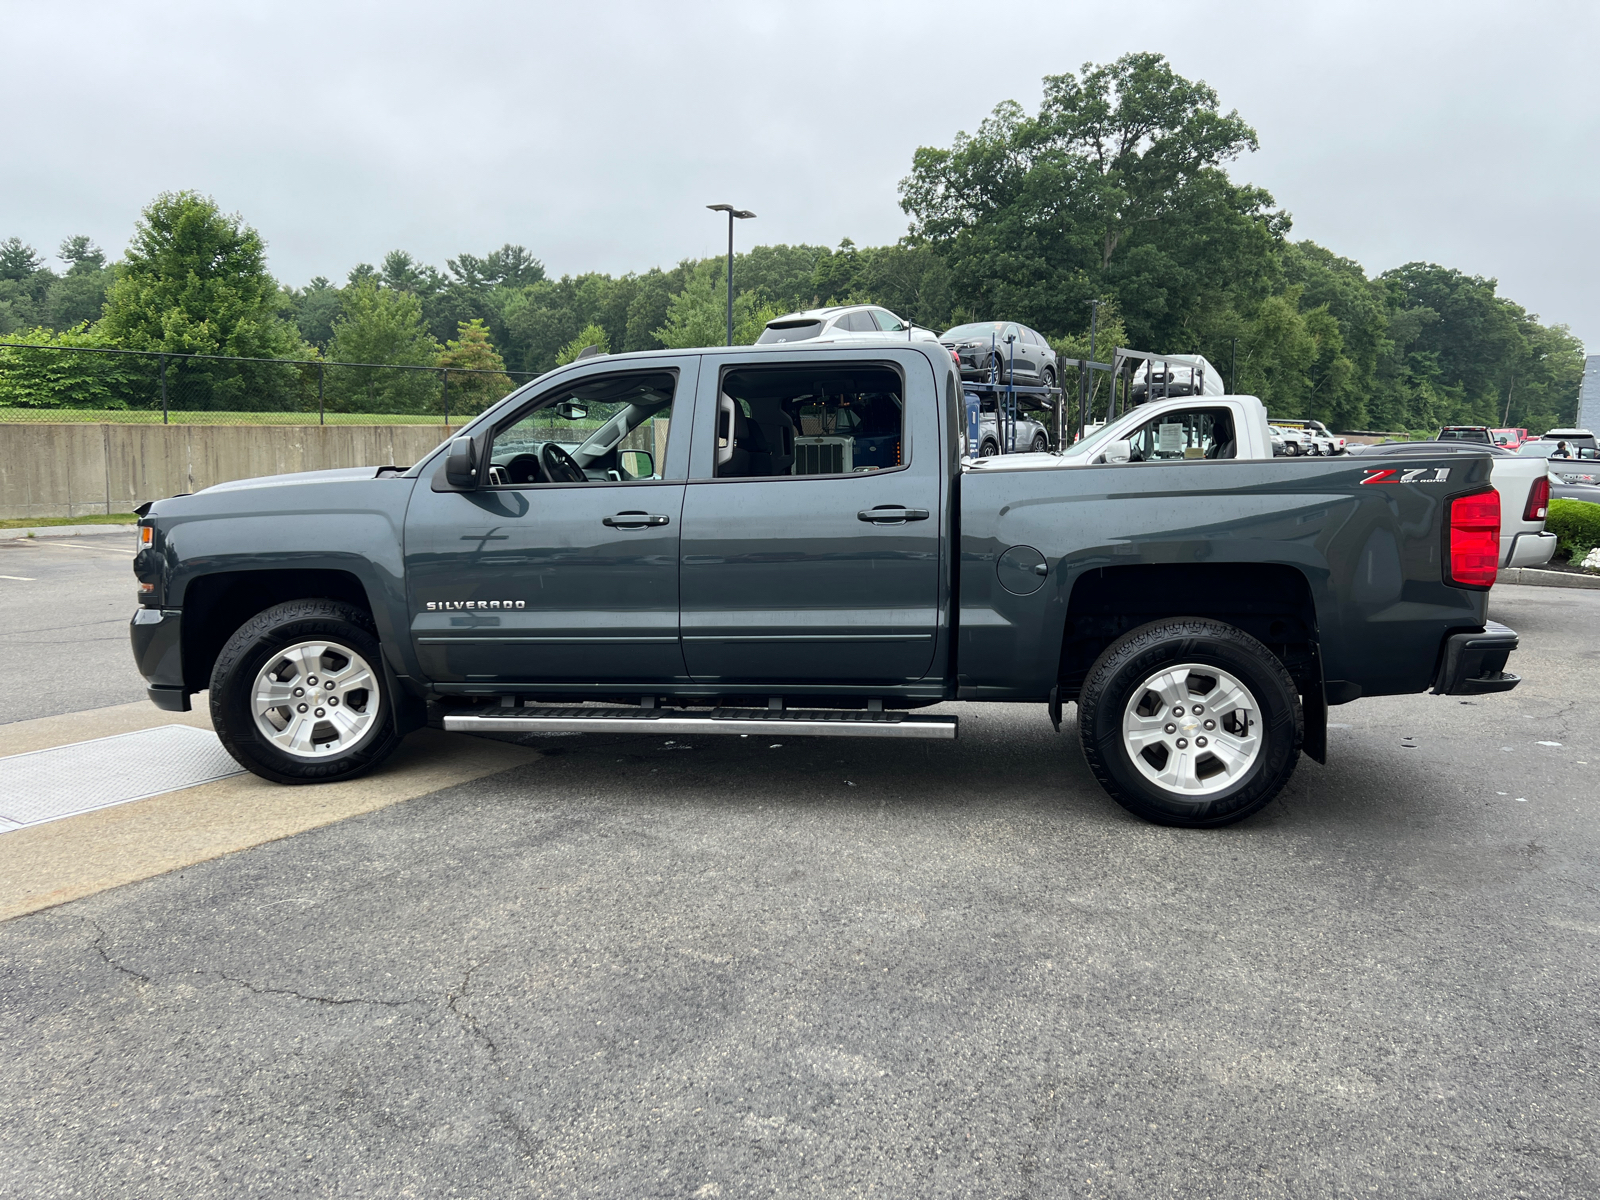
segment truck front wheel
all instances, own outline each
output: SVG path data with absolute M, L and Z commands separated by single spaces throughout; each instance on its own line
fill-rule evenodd
M 219 655 L 209 681 L 212 724 L 228 753 L 250 771 L 275 782 L 293 784 L 342 780 L 366 772 L 384 760 L 398 743 L 376 631 L 369 614 L 350 604 L 326 598 L 284 602 L 255 615 L 234 633 Z
M 1206 618 L 1170 618 L 1142 626 L 1114 641 L 1095 662 L 1079 697 L 1080 739 L 1087 762 L 1106 791 L 1128 811 L 1157 824 L 1198 828 L 1225 826 L 1256 813 L 1276 796 L 1294 772 L 1303 739 L 1303 719 L 1294 682 L 1276 656 L 1257 640 L 1233 626 Z

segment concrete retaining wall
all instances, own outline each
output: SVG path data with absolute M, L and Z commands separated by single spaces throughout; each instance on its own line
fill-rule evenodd
M 444 426 L 239 426 L 75 424 L 0 424 L 0 518 L 29 518 L 129 512 L 142 502 L 201 489 L 216 483 L 280 473 L 355 466 L 411 465 L 449 435 Z

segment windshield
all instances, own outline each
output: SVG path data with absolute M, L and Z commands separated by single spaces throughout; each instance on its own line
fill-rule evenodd
M 822 329 L 822 321 L 813 319 L 806 320 L 775 322 L 769 324 L 757 340 L 757 344 L 769 344 L 789 342 L 816 338 Z
M 979 322 L 954 327 L 941 335 L 940 341 L 985 338 L 1002 335 L 1006 324 L 1002 322 Z
M 1109 438 L 1114 429 L 1122 424 L 1119 420 L 1115 425 L 1108 424 L 1089 434 L 1069 447 L 1067 452 L 1075 456 L 1081 453 L 1090 451 Z

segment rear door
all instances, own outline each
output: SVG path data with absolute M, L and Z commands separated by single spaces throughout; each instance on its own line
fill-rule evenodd
M 872 355 L 815 353 L 792 357 L 707 356 L 703 362 L 682 527 L 681 626 L 685 663 L 693 679 L 719 685 L 835 684 L 895 686 L 926 677 L 933 666 L 939 622 L 942 476 L 938 400 L 931 366 L 919 352 L 888 349 Z M 721 444 L 718 411 L 731 414 L 735 445 Z
M 419 482 L 407 514 L 405 551 L 414 648 L 428 678 L 463 688 L 489 690 L 497 683 L 549 684 L 666 683 L 685 679 L 678 637 L 677 562 L 690 415 L 699 360 L 689 356 L 622 371 L 600 365 L 562 376 L 498 423 L 490 456 L 494 469 L 491 484 L 469 493 L 434 491 L 432 476 Z
M 1037 364 L 1034 349 L 1028 342 L 1020 327 L 1014 324 L 1008 324 L 1002 335 L 1002 341 L 1009 339 L 1009 349 L 1011 369 L 1016 373 L 1013 377 L 1017 382 L 1032 377 L 1037 368 Z

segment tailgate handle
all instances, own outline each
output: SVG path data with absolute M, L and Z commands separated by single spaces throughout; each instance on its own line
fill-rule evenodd
M 669 517 L 665 515 L 646 513 L 642 511 L 628 511 L 603 518 L 603 525 L 614 528 L 625 529 L 635 529 L 664 526 L 670 523 Z
M 907 508 L 895 505 L 885 505 L 858 512 L 858 520 L 865 522 L 883 524 L 887 523 L 898 524 L 910 521 L 926 520 L 929 516 L 928 510 L 919 508 Z

